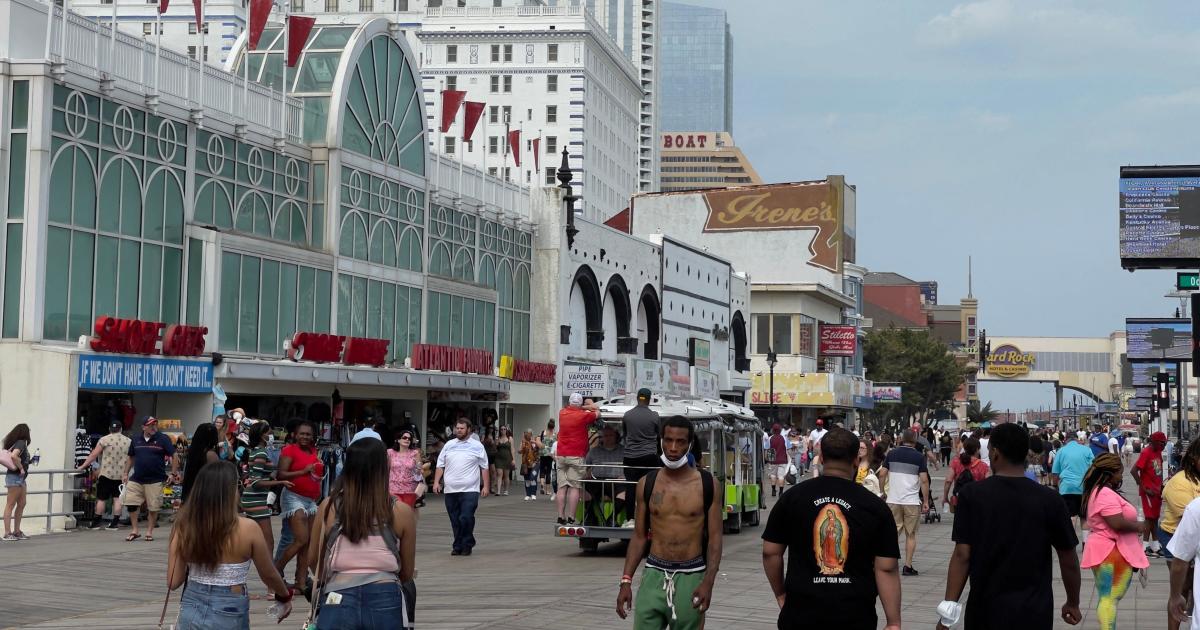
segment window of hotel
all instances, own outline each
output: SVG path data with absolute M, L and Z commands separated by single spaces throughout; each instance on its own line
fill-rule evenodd
M 448 45 L 446 48 L 446 63 L 457 63 L 458 59 L 457 50 L 457 45 Z
M 409 0 L 393 0 L 393 12 L 409 11 Z
M 444 153 L 450 155 L 455 154 L 455 144 L 456 138 L 453 136 L 446 136 L 444 139 Z
M 497 124 L 499 121 L 499 106 L 494 106 L 489 106 L 489 124 Z
M 546 136 L 545 143 L 546 150 L 547 154 L 552 155 L 558 153 L 557 136 Z
M 547 92 L 554 93 L 558 92 L 558 75 L 547 75 Z
M 291 11 L 294 13 L 300 13 L 304 12 L 304 0 L 291 0 Z
M 325 0 L 324 4 L 325 8 L 325 12 L 332 13 L 336 13 L 339 7 L 338 4 L 339 0 Z
M 489 91 L 492 93 L 498 93 L 500 88 L 500 79 L 499 75 L 493 75 L 489 77 Z
M 503 46 L 503 62 L 511 62 L 513 55 L 513 47 L 510 43 Z
M 490 58 L 491 62 L 496 63 L 500 61 L 500 45 L 491 45 L 490 50 Z
M 547 58 L 548 62 L 558 62 L 558 44 L 549 44 L 547 47 Z
M 488 153 L 493 155 L 498 153 L 499 149 L 499 138 L 496 136 L 488 136 Z
M 512 93 L 512 75 L 503 75 L 503 93 Z
M 557 106 L 553 105 L 547 105 L 546 108 L 546 123 L 557 123 Z
M 446 75 L 446 85 L 445 89 L 450 90 L 457 90 L 457 77 L 454 75 Z
M 510 106 L 503 106 L 502 111 L 502 117 L 501 122 L 508 123 L 512 122 L 512 113 L 511 115 L 512 107 Z
M 188 35 L 196 35 L 197 31 L 195 22 L 188 22 Z M 204 34 L 209 34 L 209 23 L 204 21 L 203 28 Z

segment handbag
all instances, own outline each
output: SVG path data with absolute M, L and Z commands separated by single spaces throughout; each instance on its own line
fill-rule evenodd
M 0 449 L 0 466 L 5 468 L 7 472 L 16 472 L 19 468 L 11 451 L 4 449 Z

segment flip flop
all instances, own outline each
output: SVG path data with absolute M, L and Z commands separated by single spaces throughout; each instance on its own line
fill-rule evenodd
M 147 535 L 143 538 L 145 542 L 153 542 L 155 538 L 151 535 Z
M 126 542 L 131 542 L 136 540 L 141 537 L 141 534 L 131 533 L 125 539 Z

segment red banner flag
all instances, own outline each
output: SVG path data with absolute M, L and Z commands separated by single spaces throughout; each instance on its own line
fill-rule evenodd
M 478 123 L 484 112 L 486 104 L 483 102 L 474 102 L 468 101 L 464 103 L 465 111 L 465 121 L 463 133 L 463 142 L 470 142 L 473 136 L 474 131 Z
M 520 167 L 520 130 L 512 130 L 508 132 L 508 139 L 509 145 L 512 151 L 515 166 Z
M 532 140 L 532 149 L 535 166 L 535 175 L 540 172 L 540 143 L 541 139 L 540 136 Z
M 248 50 L 252 51 L 256 50 L 260 39 L 270 14 L 272 7 L 272 0 L 250 0 L 250 8 L 248 32 Z
M 314 17 L 298 16 L 287 16 L 287 33 L 288 41 L 286 62 L 288 67 L 294 67 L 299 59 L 300 54 L 308 40 L 310 34 L 316 20 Z
M 442 97 L 442 111 L 440 127 L 439 128 L 441 133 L 446 133 L 453 123 L 458 111 L 464 100 L 466 95 L 466 91 L 443 89 L 441 93 Z
M 168 10 L 169 0 L 160 0 L 158 10 L 159 15 L 163 14 Z
M 203 4 L 204 0 L 193 0 L 194 11 L 195 15 L 195 21 L 198 33 L 203 33 Z

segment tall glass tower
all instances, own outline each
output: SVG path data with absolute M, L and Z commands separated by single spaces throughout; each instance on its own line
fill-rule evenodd
M 660 11 L 660 36 L 659 125 L 661 131 L 707 131 L 732 133 L 732 41 L 726 11 L 671 2 L 663 2 Z

